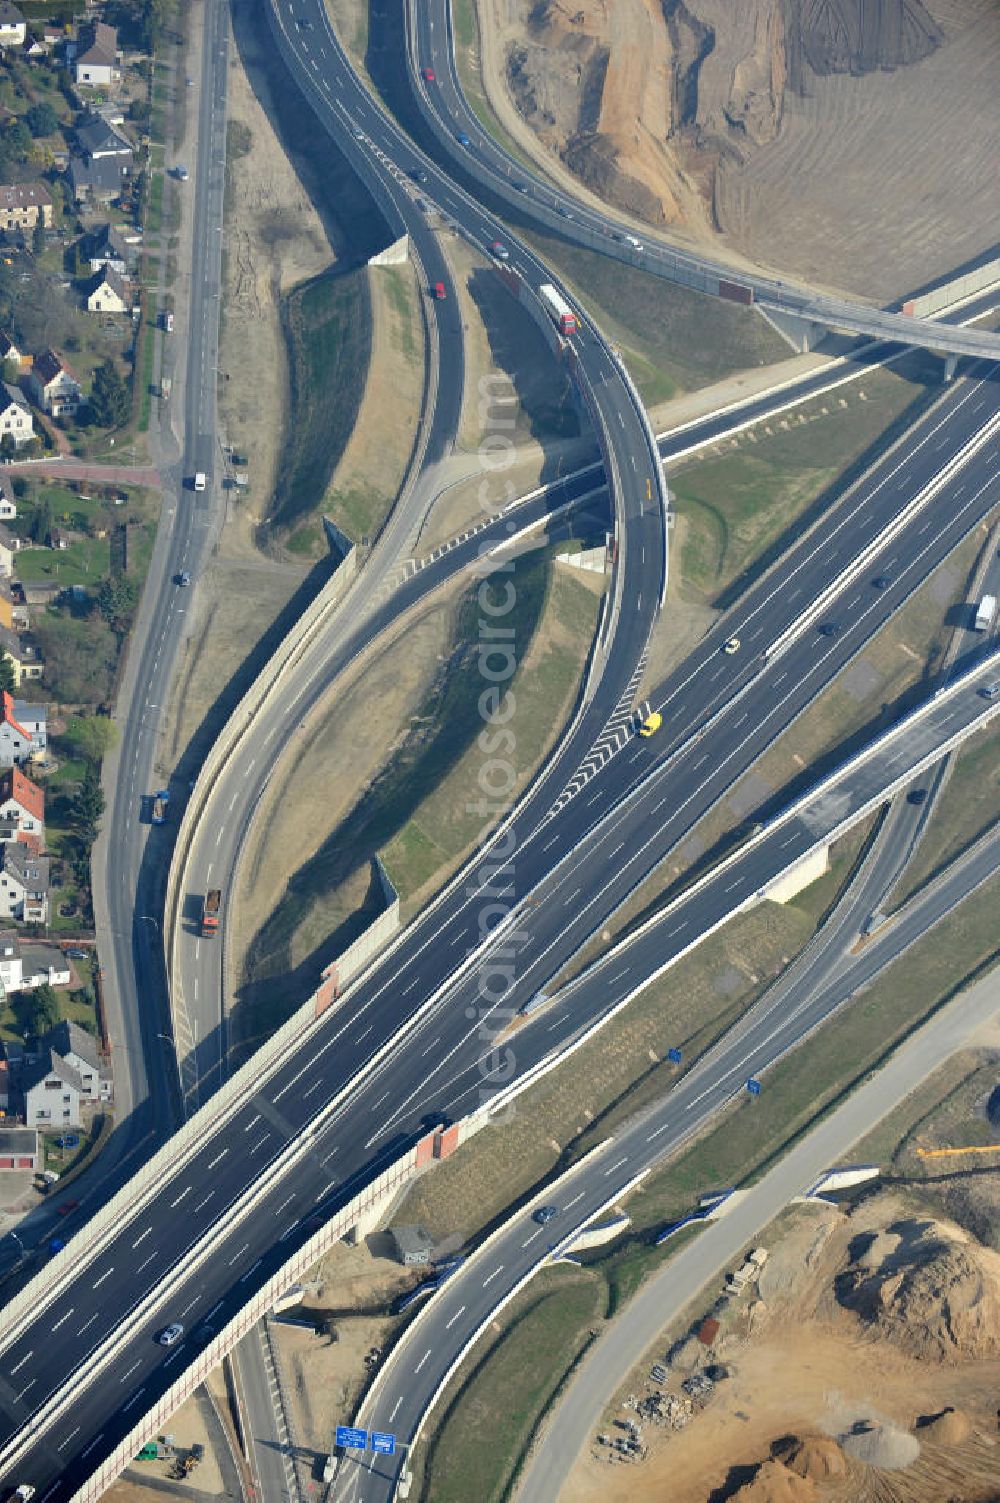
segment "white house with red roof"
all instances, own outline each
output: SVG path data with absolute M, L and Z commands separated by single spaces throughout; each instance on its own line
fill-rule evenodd
M 27 762 L 39 749 L 30 727 L 22 724 L 16 712 L 21 708 L 21 702 L 16 702 L 8 691 L 0 691 L 0 767 L 9 767 Z M 44 709 L 39 706 L 30 708 Z
M 0 842 L 19 839 L 37 854 L 45 848 L 44 791 L 23 773 L 19 767 L 11 766 L 0 774 Z

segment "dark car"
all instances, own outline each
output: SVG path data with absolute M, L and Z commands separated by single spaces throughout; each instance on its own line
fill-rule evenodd
M 820 635 L 827 637 L 833 637 L 839 634 L 841 629 L 839 623 L 830 621 L 822 624 L 819 628 Z
M 540 1208 L 533 1213 L 533 1220 L 541 1226 L 545 1226 L 558 1216 L 559 1212 L 557 1207 L 552 1205 L 547 1205 Z
M 887 574 L 883 574 L 876 577 L 872 581 L 874 588 L 881 590 L 888 588 L 892 582 L 891 576 Z
M 469 136 L 464 132 L 459 132 L 456 137 L 458 144 L 465 148 L 469 148 L 472 144 Z
M 907 795 L 907 802 L 915 806 L 920 806 L 926 802 L 928 795 L 928 791 L 924 788 L 917 788 L 910 791 Z
M 67 948 L 64 953 L 66 957 L 74 960 L 87 958 L 89 952 L 85 949 L 73 947 L 75 948 Z
M 526 194 L 528 191 L 527 185 L 523 182 L 518 181 L 513 184 L 516 191 L 522 194 Z
M 428 174 L 424 169 L 419 168 L 411 169 L 410 176 L 417 183 L 425 184 L 429 181 Z

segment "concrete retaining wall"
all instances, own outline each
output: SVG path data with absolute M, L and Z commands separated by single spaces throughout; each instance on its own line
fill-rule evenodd
M 1000 283 L 1000 259 L 994 259 L 963 275 L 929 290 L 903 303 L 902 313 L 918 317 L 925 317 L 960 303 Z

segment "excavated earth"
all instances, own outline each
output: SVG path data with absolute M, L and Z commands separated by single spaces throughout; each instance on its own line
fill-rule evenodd
M 543 144 L 604 200 L 628 214 L 746 259 L 882 300 L 900 295 L 991 249 L 996 235 L 993 167 L 1000 144 L 1000 7 L 993 0 L 710 0 L 479 0 L 481 24 L 494 28 L 506 61 L 505 83 L 514 107 Z

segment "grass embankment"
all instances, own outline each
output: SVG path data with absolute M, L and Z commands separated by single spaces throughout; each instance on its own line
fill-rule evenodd
M 285 535 L 306 523 L 315 524 L 315 513 L 321 510 L 329 483 L 353 429 L 362 398 L 371 351 L 371 303 L 367 268 L 360 268 L 342 275 L 322 275 L 290 293 L 285 311 L 290 360 L 291 407 L 285 463 L 280 471 L 268 523 L 271 530 Z
M 429 1451 L 419 1458 L 424 1484 L 418 1495 L 428 1503 L 466 1503 L 473 1498 L 483 1503 L 500 1503 L 517 1475 L 533 1435 L 537 1415 L 548 1406 L 589 1343 L 589 1331 L 604 1312 L 604 1295 L 598 1278 L 586 1271 L 565 1269 L 544 1272 L 511 1305 L 498 1322 L 501 1331 L 475 1354 L 473 1369 L 452 1402 L 444 1408 Z M 477 1439 L 471 1445 L 470 1427 Z
M 676 510 L 683 523 L 676 587 L 682 600 L 724 604 L 766 566 L 777 553 L 785 549 L 818 508 L 843 491 L 880 453 L 939 393 L 939 389 L 883 369 L 740 435 L 731 454 L 704 457 L 680 467 L 671 467 L 670 480 Z
M 305 995 L 303 976 L 316 976 L 319 966 L 334 958 L 371 919 L 364 910 L 343 914 L 343 896 L 376 853 L 381 854 L 407 910 L 417 907 L 472 846 L 490 820 L 479 808 L 484 796 L 477 777 L 490 756 L 478 744 L 484 725 L 478 701 L 489 684 L 480 671 L 478 591 L 469 589 L 458 606 L 449 649 L 404 737 L 394 749 L 388 743 L 388 760 L 362 790 L 347 816 L 289 881 L 286 892 L 254 940 L 247 968 L 254 981 L 242 994 L 249 1011 L 240 1024 L 246 1037 L 270 1029 Z M 509 684 L 517 707 L 509 726 L 515 745 L 502 748 L 518 779 L 512 797 L 527 784 L 572 706 L 595 626 L 599 598 L 588 585 L 554 567 L 549 551 L 522 556 L 513 573 L 516 601 L 503 623 L 512 629 L 516 670 Z M 358 725 L 349 725 L 338 707 L 328 733 L 372 737 L 372 705 L 365 704 Z M 391 706 L 380 701 L 379 713 L 393 726 Z
M 554 236 L 532 230 L 523 232 L 549 264 L 558 270 L 608 338 L 618 344 L 646 405 L 655 405 L 687 390 L 695 390 L 740 370 L 788 357 L 787 344 L 751 310 L 686 288 L 581 247 L 571 246 Z
M 591 1299 L 605 1294 L 604 1314 L 610 1317 L 683 1242 L 679 1238 L 656 1250 L 651 1236 L 690 1210 L 701 1193 L 754 1181 L 874 1069 L 970 976 L 998 963 L 995 911 L 1000 891 L 1000 878 L 968 900 L 946 926 L 923 939 L 886 975 L 765 1076 L 760 1098 L 741 1097 L 695 1144 L 643 1184 L 628 1200 L 631 1230 L 610 1254 L 584 1257 Z M 513 1448 L 519 1435 L 535 1432 L 558 1385 L 586 1344 L 595 1319 L 575 1288 L 584 1278 L 580 1270 L 550 1271 L 544 1300 L 531 1285 L 501 1318 L 502 1335 L 491 1348 L 476 1349 L 454 1380 L 453 1394 L 438 1423 L 427 1435 L 425 1503 L 451 1503 L 451 1479 L 476 1466 L 479 1497 L 502 1499 L 522 1451 Z M 972 1071 L 957 1061 L 949 1070 L 943 1116 L 940 1091 L 931 1092 L 937 1118 L 948 1123 L 948 1142 L 984 1140 L 969 1120 L 971 1096 L 989 1089 L 996 1073 Z M 857 1160 L 886 1163 L 920 1123 L 924 1093 L 907 1101 L 857 1147 Z M 540 1352 L 540 1382 L 512 1382 L 504 1357 L 508 1351 Z M 488 1147 L 477 1138 L 424 1182 L 428 1192 L 436 1194 L 448 1169 Z M 512 1449 L 494 1449 L 490 1430 L 501 1410 Z M 519 1104 L 540 1137 L 546 1129 L 529 1092 Z M 558 1340 L 562 1363 L 544 1345 Z M 574 1079 L 581 1079 L 579 1054 L 573 1068 Z M 485 1472 L 478 1458 L 489 1458 L 492 1469 Z M 408 1220 L 412 1207 L 412 1194 L 404 1210 Z
M 355 422 L 326 498 L 325 510 L 346 533 L 359 541 L 376 536 L 404 483 L 419 423 L 424 392 L 424 331 L 417 278 L 411 266 L 372 268 L 370 276 L 373 340 L 367 379 Z
M 919 889 L 958 853 L 969 845 L 1000 816 L 1000 750 L 995 725 L 990 725 L 965 742 L 956 755 L 949 780 L 935 802 L 926 833 L 893 898 L 894 903 L 903 901 Z

